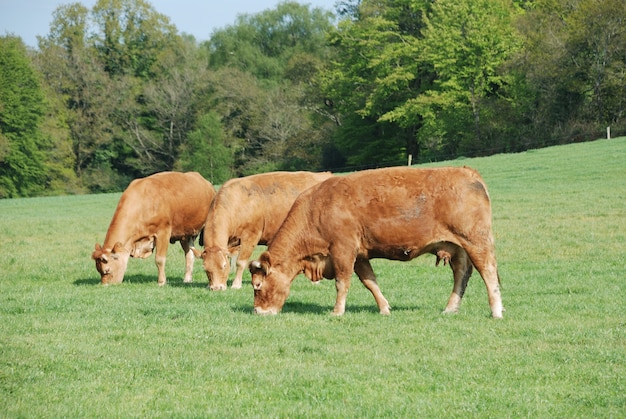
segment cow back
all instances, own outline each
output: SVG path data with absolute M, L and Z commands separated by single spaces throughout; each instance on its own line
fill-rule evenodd
M 301 192 L 332 176 L 330 173 L 296 172 L 272 172 L 228 180 L 218 192 L 210 208 L 204 238 L 204 247 L 213 246 L 226 247 L 225 241 L 235 237 L 241 237 L 245 232 L 259 234 L 262 242 L 266 242 L 272 238 L 282 223 L 293 203 Z
M 430 242 L 445 241 L 455 242 L 478 235 L 491 235 L 491 208 L 486 186 L 477 172 L 469 168 L 450 168 L 419 169 L 400 167 L 356 172 L 344 177 L 333 177 L 308 190 L 299 197 L 272 244 L 272 248 L 279 253 L 288 253 L 294 241 L 304 248 L 297 252 L 304 255 L 318 252 L 326 253 L 330 243 L 339 239 L 354 242 L 359 252 L 391 256 L 400 249 L 424 249 Z
M 110 225 L 105 244 L 132 241 L 138 236 L 146 236 L 155 235 L 162 229 L 171 227 L 171 239 L 175 240 L 185 236 L 197 236 L 206 220 L 210 204 L 215 194 L 215 190 L 211 184 L 198 173 L 194 172 L 183 173 L 175 172 L 163 172 L 132 181 L 121 197 Z

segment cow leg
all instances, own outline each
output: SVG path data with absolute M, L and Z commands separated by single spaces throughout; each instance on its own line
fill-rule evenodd
M 390 315 L 390 307 L 388 302 L 382 293 L 377 283 L 375 274 L 368 259 L 362 258 L 357 258 L 354 269 L 359 278 L 365 287 L 371 292 L 375 299 L 380 311 L 380 314 L 385 315 Z
M 156 246 L 155 261 L 158 271 L 158 285 L 162 286 L 166 284 L 165 266 L 167 253 L 169 242 L 169 234 L 167 234 L 165 239 L 163 236 L 157 236 L 155 240 Z
M 501 297 L 499 276 L 497 270 L 497 265 L 495 260 L 492 256 L 493 260 L 480 267 L 476 266 L 477 269 L 481 275 L 485 283 L 487 290 L 489 302 L 493 318 L 502 318 L 502 314 L 504 310 Z
M 459 247 L 453 251 L 453 255 L 450 259 L 450 265 L 453 271 L 454 283 L 453 289 L 446 307 L 443 313 L 457 313 L 467 285 L 472 272 L 472 263 L 466 251 Z
M 344 244 L 342 245 L 337 243 L 329 249 L 335 275 L 337 292 L 336 301 L 332 314 L 336 316 L 340 316 L 344 314 L 347 295 L 350 287 L 350 280 L 354 270 L 356 259 L 356 253 L 351 246 Z M 353 253 L 354 257 L 349 257 L 350 253 Z M 333 255 L 342 255 L 342 257 L 336 257 Z
M 193 267 L 194 262 L 195 258 L 193 248 L 194 237 L 190 237 L 186 238 L 180 239 L 180 243 L 185 255 L 185 262 L 186 260 L 185 269 L 185 274 L 183 282 L 186 283 L 192 283 L 193 279 L 192 277 Z
M 336 277 L 336 286 L 337 294 L 336 301 L 335 305 L 331 314 L 336 316 L 340 316 L 344 314 L 347 295 L 348 291 L 350 287 L 350 275 L 346 276 Z
M 249 260 L 253 252 L 255 245 L 247 245 L 248 242 L 244 243 L 244 239 L 242 237 L 242 241 L 237 258 L 236 265 L 236 272 L 235 277 L 231 286 L 232 289 L 238 289 L 242 288 L 243 276 L 244 270 L 247 268 Z
M 484 252 L 484 248 L 480 249 L 468 248 L 467 251 L 468 252 L 473 264 L 481 275 L 487 289 L 489 303 L 493 319 L 494 318 L 502 318 L 502 314 L 504 310 L 501 298 L 499 277 L 497 269 L 497 264 L 494 252 L 492 248 L 488 248 L 488 250 Z

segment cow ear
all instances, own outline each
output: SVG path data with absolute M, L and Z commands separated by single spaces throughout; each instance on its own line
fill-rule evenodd
M 260 274 L 267 275 L 267 271 L 266 266 L 259 261 L 257 260 L 253 260 L 255 261 L 251 261 L 249 265 L 249 269 L 252 275 L 256 274 Z
M 123 246 L 121 242 L 117 242 L 114 246 L 112 250 L 112 252 L 113 254 L 118 253 L 124 250 Z
M 249 269 L 252 270 L 254 269 L 255 271 L 261 269 L 261 265 L 260 261 L 256 260 L 252 260 L 249 265 Z
M 97 243 L 96 243 L 94 252 L 92 253 L 91 257 L 94 261 L 95 260 L 99 259 L 102 252 L 100 251 L 102 250 L 100 245 Z

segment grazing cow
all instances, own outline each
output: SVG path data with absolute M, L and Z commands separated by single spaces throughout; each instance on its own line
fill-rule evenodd
M 502 318 L 502 306 L 492 230 L 490 199 L 484 182 L 475 170 L 467 168 L 420 169 L 397 167 L 358 172 L 344 177 L 334 177 L 306 191 L 299 196 L 281 227 L 260 259 L 250 264 L 254 294 L 254 311 L 259 314 L 280 312 L 288 295 L 291 283 L 300 272 L 313 281 L 336 278 L 337 296 L 333 314 L 342 315 L 345 310 L 345 303 L 352 273 L 356 273 L 363 284 L 373 295 L 382 314 L 389 314 L 390 308 L 377 283 L 369 259 L 378 258 L 407 261 L 426 253 L 437 255 L 437 263 L 451 264 L 455 285 L 444 312 L 457 312 L 473 267 L 479 271 L 486 285 L 492 317 Z
M 185 254 L 186 266 L 184 282 L 192 282 L 192 273 L 194 258 L 192 250 L 194 241 L 204 225 L 215 190 L 211 184 L 198 173 L 163 172 L 132 181 L 121 197 L 109 227 L 103 246 L 96 244 L 92 255 L 103 284 L 122 283 L 129 257 L 146 258 L 156 249 L 155 261 L 158 269 L 158 285 L 166 284 L 165 266 L 168 244 L 179 240 Z
M 208 277 L 208 285 L 211 290 L 226 290 L 229 271 L 229 261 L 238 251 L 236 275 L 231 287 L 236 289 L 242 287 L 242 276 L 252 252 L 257 244 L 267 244 L 279 228 L 296 198 L 304 190 L 331 177 L 331 173 L 291 172 L 272 172 L 229 180 L 219 190 L 210 208 L 203 233 L 204 252 L 195 255 L 203 258 L 203 265 Z

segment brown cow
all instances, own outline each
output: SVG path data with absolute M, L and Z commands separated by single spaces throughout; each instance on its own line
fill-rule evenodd
M 455 285 L 444 312 L 457 312 L 474 265 L 486 284 L 492 316 L 496 318 L 502 317 L 502 306 L 492 230 L 490 200 L 485 184 L 477 172 L 469 168 L 414 169 L 397 167 L 359 172 L 343 177 L 334 177 L 306 191 L 297 199 L 285 221 L 260 259 L 250 264 L 254 294 L 254 312 L 278 314 L 288 296 L 291 283 L 300 272 L 313 281 L 336 278 L 337 296 L 333 314 L 343 315 L 351 276 L 354 271 L 373 295 L 382 314 L 389 314 L 390 308 L 377 283 L 369 259 L 378 258 L 406 261 L 429 252 L 452 266 Z
M 257 244 L 266 244 L 274 235 L 282 223 L 293 203 L 302 191 L 331 177 L 331 173 L 291 172 L 272 172 L 229 180 L 219 190 L 210 208 L 203 234 L 204 250 L 200 255 L 208 278 L 208 285 L 211 290 L 226 290 L 229 271 L 229 257 L 233 257 L 238 252 L 236 275 L 231 287 L 236 289 L 242 287 L 242 276 L 254 249 Z
M 198 173 L 163 172 L 132 181 L 121 197 L 108 230 L 103 246 L 97 244 L 92 255 L 103 284 L 119 283 L 123 281 L 129 257 L 146 258 L 156 249 L 155 261 L 158 269 L 158 285 L 166 284 L 165 266 L 168 244 L 179 240 L 185 253 L 186 263 L 184 282 L 191 282 L 194 257 L 192 250 L 194 241 L 204 225 L 215 190 L 211 184 Z

